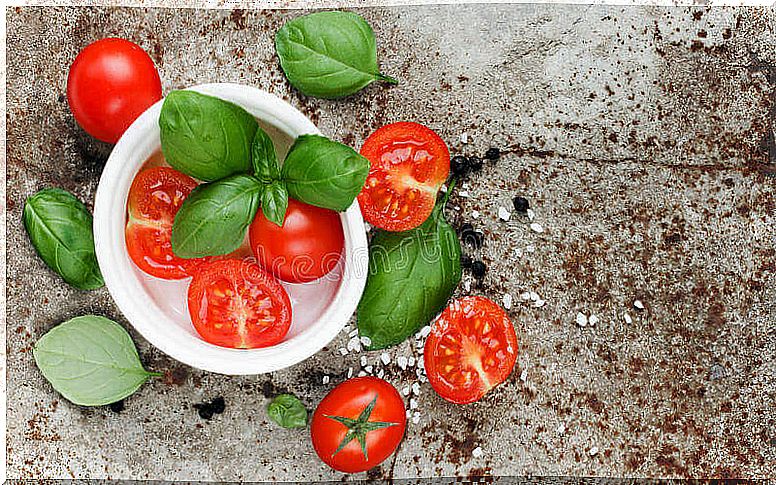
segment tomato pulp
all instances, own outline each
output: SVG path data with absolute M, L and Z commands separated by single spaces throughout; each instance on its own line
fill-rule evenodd
M 128 218 L 125 231 L 127 249 L 130 257 L 137 266 L 146 273 L 162 279 L 181 279 L 191 275 L 195 268 L 208 258 L 185 259 L 177 257 L 172 251 L 171 236 L 174 217 L 185 199 L 198 184 L 194 179 L 171 168 L 165 167 L 154 167 L 142 170 L 134 179 L 130 189 L 128 200 Z
M 292 310 L 288 295 L 280 283 L 253 261 L 248 259 L 224 259 L 202 264 L 195 273 L 188 290 L 188 307 L 190 316 L 196 330 L 206 342 L 225 347 L 247 349 L 271 346 L 281 341 L 287 333 L 291 324 Z
M 313 414 L 310 431 L 314 448 L 320 459 L 336 470 L 348 473 L 355 473 L 369 470 L 382 462 L 394 452 L 403 438 L 406 426 L 406 418 L 403 400 L 397 390 L 389 383 L 376 377 L 369 376 L 350 379 L 338 385 L 321 401 Z
M 382 127 L 367 138 L 360 152 L 370 161 L 370 171 L 358 200 L 365 219 L 372 225 L 391 231 L 404 231 L 417 227 L 429 217 L 433 209 L 438 191 L 449 174 L 450 158 L 448 149 L 444 142 L 434 131 L 420 124 L 411 122 L 399 122 Z
M 290 198 L 282 228 L 268 220 L 260 209 L 250 227 L 249 235 L 251 248 L 259 263 L 269 272 L 284 281 L 295 283 L 309 282 L 328 274 L 340 260 L 344 245 L 344 236 L 339 214 L 333 211 L 312 206 Z
M 68 104 L 77 122 L 87 133 L 100 140 L 114 144 L 134 120 L 149 107 L 161 98 L 161 83 L 159 75 L 152 60 L 144 50 L 137 45 L 127 40 L 115 38 L 106 38 L 90 44 L 80 52 L 71 66 L 68 76 L 67 87 Z
M 460 404 L 470 403 L 479 400 L 491 389 L 503 382 L 510 375 L 516 360 L 518 349 L 517 337 L 512 324 L 507 315 L 497 304 L 486 298 L 477 296 L 467 296 L 454 301 L 444 310 L 433 324 L 431 332 L 425 343 L 424 362 L 429 381 L 436 392 L 446 400 Z

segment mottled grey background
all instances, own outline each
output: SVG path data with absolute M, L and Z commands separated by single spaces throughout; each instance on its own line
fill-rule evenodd
M 68 288 L 37 259 L 20 223 L 24 199 L 42 187 L 59 185 L 90 204 L 110 147 L 93 141 L 75 125 L 64 97 L 67 69 L 79 50 L 97 38 L 121 35 L 147 49 L 160 70 L 164 91 L 205 82 L 226 81 L 250 84 L 281 96 L 307 114 L 327 135 L 357 147 L 376 127 L 398 120 L 417 120 L 439 131 L 454 153 L 479 154 L 492 145 L 510 152 L 469 179 L 468 199 L 457 192 L 447 213 L 456 225 L 469 221 L 486 232 L 485 248 L 470 252 L 490 266 L 483 283 L 468 291 L 501 301 L 507 291 L 515 300 L 510 311 L 522 346 L 512 378 L 477 404 L 457 407 L 440 400 L 426 383 L 420 388 L 421 423 L 410 426 L 398 453 L 368 477 L 523 475 L 773 477 L 776 460 L 776 309 L 775 201 L 776 15 L 773 9 L 520 5 L 456 5 L 360 9 L 376 31 L 382 70 L 402 80 L 398 87 L 375 86 L 340 102 L 309 99 L 289 89 L 273 53 L 272 35 L 295 11 L 213 11 L 162 9 L 12 8 L 7 10 L 8 410 L 8 477 L 50 477 L 218 480 L 317 480 L 343 478 L 317 460 L 306 432 L 279 429 L 268 422 L 264 407 L 279 390 L 296 393 L 311 408 L 358 363 L 358 355 L 339 356 L 345 334 L 304 364 L 265 376 L 226 377 L 193 370 L 167 358 L 133 332 L 146 366 L 168 373 L 127 399 L 124 412 L 76 407 L 61 399 L 37 372 L 30 351 L 32 343 L 54 324 L 87 312 L 107 315 L 128 326 L 104 289 L 89 293 Z M 500 222 L 495 214 L 517 194 L 528 196 L 545 232 L 531 232 L 522 217 Z M 227 411 L 208 422 L 200 419 L 191 404 L 220 395 L 226 399 Z M 388 379 L 399 387 L 412 382 L 415 373 L 386 365 Z M 600 317 L 596 327 L 580 328 L 573 322 L 578 311 Z M 535 290 L 547 303 L 538 309 L 518 297 Z M 411 344 L 392 350 L 392 357 L 411 354 Z M 643 312 L 632 308 L 635 298 L 646 303 Z

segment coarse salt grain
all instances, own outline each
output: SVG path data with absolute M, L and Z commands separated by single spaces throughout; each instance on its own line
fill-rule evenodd
M 418 424 L 420 421 L 420 414 L 419 412 L 415 412 L 413 415 L 412 420 L 413 424 Z
M 386 352 L 382 352 L 384 353 L 381 353 L 380 359 L 384 365 L 388 365 L 389 364 L 391 360 L 390 355 Z
M 402 393 L 404 396 L 408 396 L 410 393 L 410 387 L 408 386 L 406 386 L 402 388 Z
M 531 301 L 538 301 L 540 298 L 537 292 L 530 292 L 529 296 Z
M 599 320 L 597 316 L 592 314 L 588 317 L 588 322 L 590 326 L 594 326 Z
M 546 303 L 546 301 L 542 299 L 540 299 L 534 302 L 534 306 L 537 308 L 543 307 Z
M 380 369 L 377 374 L 377 376 L 382 379 L 385 374 L 383 369 Z
M 347 374 L 347 378 L 350 379 L 353 375 L 354 371 L 352 367 L 351 366 L 348 370 Z
M 500 206 L 498 209 L 498 218 L 504 221 L 509 221 L 511 214 L 504 206 Z
M 463 286 L 464 284 L 464 290 L 467 292 L 469 292 L 471 288 L 471 282 L 468 278 L 464 281 Z
M 342 356 L 346 356 L 348 354 L 348 350 L 345 348 L 341 348 L 340 347 L 339 352 Z
M 530 253 L 531 253 L 535 252 L 535 248 L 536 249 L 534 245 L 529 245 L 526 247 L 526 251 Z
M 626 312 L 623 316 L 624 320 L 627 324 L 631 324 L 632 323 L 632 319 L 630 315 L 627 313 Z
M 348 333 L 349 338 L 350 337 L 353 337 L 357 335 L 358 333 L 358 329 L 354 329 Z
M 480 212 L 476 210 L 473 210 L 471 213 L 471 217 L 474 219 L 478 219 L 480 216 Z
M 442 184 L 441 188 L 440 186 L 440 190 L 442 193 L 446 193 L 448 189 L 447 185 L 446 184 Z
M 529 292 L 523 292 L 521 295 L 521 299 L 525 300 L 529 300 L 531 297 L 531 293 Z
M 347 350 L 354 352 L 360 352 L 361 348 L 361 344 L 359 338 L 357 337 L 352 337 L 348 342 L 347 346 Z
M 520 375 L 520 379 L 521 381 L 526 382 L 527 378 L 527 369 L 523 369 L 523 370 Z
M 587 324 L 588 320 L 586 315 L 580 312 L 578 312 L 576 316 L 576 323 L 581 327 L 585 327 Z
M 364 369 L 366 372 L 371 374 L 373 371 L 373 366 L 369 365 L 367 365 Z
M 360 339 L 362 345 L 367 346 L 367 347 L 371 345 L 371 338 L 366 336 L 362 336 Z
M 419 383 L 416 382 L 412 384 L 412 393 L 415 395 L 419 395 L 420 393 L 420 387 Z
M 633 303 L 634 307 L 638 309 L 643 310 L 645 307 L 642 301 L 640 300 L 635 300 Z
M 533 220 L 535 216 L 535 212 L 531 209 L 527 209 L 527 215 L 529 219 L 530 220 L 532 221 Z
M 508 310 L 511 308 L 512 302 L 512 298 L 511 294 L 507 293 L 503 295 L 503 304 L 504 308 Z
M 409 357 L 407 365 L 409 366 L 407 367 L 412 367 L 415 365 L 416 361 L 417 360 L 413 357 Z
M 595 456 L 599 451 L 598 447 L 597 446 L 593 446 L 589 451 L 589 455 L 591 456 Z
M 530 224 L 530 229 L 537 233 L 542 233 L 544 230 L 543 226 L 541 224 L 534 222 Z
M 458 194 L 459 197 L 464 198 L 468 198 L 469 196 L 469 192 L 465 190 L 460 190 Z
M 350 325 L 346 325 L 343 327 L 343 331 L 348 332 L 351 330 L 351 326 Z
M 468 144 L 469 140 L 469 136 L 468 133 L 465 132 L 460 135 L 460 142 L 464 144 Z
M 417 400 L 413 398 L 411 398 L 409 402 L 409 406 L 411 410 L 413 410 L 417 409 L 418 405 Z
M 330 379 L 331 378 L 327 375 L 324 375 L 322 379 L 322 383 L 325 385 L 329 383 Z
M 359 377 L 363 377 L 367 375 L 366 372 L 362 371 L 358 371 L 360 372 L 356 375 Z
M 472 450 L 472 455 L 474 458 L 478 458 L 482 457 L 484 453 L 481 447 L 479 446 L 478 446 Z
M 397 363 L 402 370 L 406 370 L 408 362 L 408 360 L 406 356 L 399 356 L 397 359 Z
M 563 434 L 565 431 L 565 423 L 561 423 L 556 429 L 556 433 L 559 434 Z
M 425 338 L 428 337 L 431 332 L 431 327 L 427 325 L 421 329 L 419 333 L 420 333 L 421 338 Z
M 360 360 L 360 364 L 363 368 L 364 367 L 367 365 L 367 357 L 365 356 L 361 356 Z

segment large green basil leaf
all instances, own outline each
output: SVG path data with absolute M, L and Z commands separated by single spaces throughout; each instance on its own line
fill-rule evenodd
M 277 225 L 282 227 L 285 219 L 285 216 L 288 205 L 288 193 L 284 182 L 278 180 L 264 186 L 261 205 L 263 213 L 267 219 Z
M 162 374 L 145 371 L 141 363 L 135 346 L 126 330 L 116 323 L 104 317 L 88 315 L 74 318 L 53 328 L 36 342 L 33 349 L 33 354 L 36 364 L 44 376 L 60 394 L 73 403 L 86 406 L 93 406 L 109 404 L 120 400 L 132 394 L 151 376 L 158 376 Z
M 282 168 L 281 177 L 285 182 L 290 196 L 304 203 L 336 211 L 344 211 L 350 206 L 363 187 L 369 172 L 369 161 L 351 148 L 318 135 L 302 135 L 296 139 L 289 151 Z
M 181 206 L 174 219 L 171 241 L 174 254 L 183 258 L 194 258 L 227 254 L 235 250 L 242 244 L 248 227 L 253 220 L 261 199 L 262 186 L 258 180 L 248 175 L 235 175 L 212 183 L 200 185 L 192 191 Z
M 96 258 L 93 238 L 92 217 L 83 203 L 67 191 L 56 188 L 49 188 L 40 191 L 26 200 L 23 215 L 23 223 L 35 248 L 46 264 L 55 271 L 69 284 L 80 289 L 88 290 L 102 287 L 104 283 Z
M 254 117 L 241 108 L 232 103 L 193 91 L 186 90 L 170 92 L 163 103 L 159 121 L 162 151 L 167 162 L 176 169 L 195 178 L 206 181 L 214 181 L 234 174 L 251 172 L 251 147 L 258 125 Z
M 400 343 L 426 325 L 442 310 L 461 278 L 460 256 L 461 252 L 460 244 L 454 229 L 445 221 L 442 211 L 443 204 L 439 204 L 428 219 L 419 227 L 405 232 L 379 231 L 371 241 L 369 252 L 369 272 L 365 289 L 357 309 L 357 323 L 360 335 L 371 338 L 370 350 L 385 348 Z
M 308 416 L 307 410 L 301 402 L 296 396 L 289 394 L 281 394 L 274 398 L 267 408 L 268 416 L 279 425 L 285 428 L 295 428 L 306 427 Z
M 260 127 L 258 127 L 252 145 L 252 161 L 254 174 L 262 183 L 270 183 L 280 178 L 280 171 L 279 164 L 274 144 L 268 134 Z
M 285 24 L 278 32 L 275 39 L 275 44 L 282 68 L 291 84 L 306 95 L 324 98 L 336 98 L 346 96 L 357 92 L 375 80 L 381 80 L 394 84 L 398 82 L 393 78 L 380 74 L 377 59 L 375 36 L 369 24 L 359 15 L 349 12 L 328 11 L 315 13 L 296 18 Z

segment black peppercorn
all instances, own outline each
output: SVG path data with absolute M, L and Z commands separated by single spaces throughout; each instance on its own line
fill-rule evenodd
M 480 278 L 484 277 L 487 269 L 486 265 L 481 261 L 474 261 L 471 266 L 472 273 L 476 278 Z
M 124 400 L 119 400 L 109 405 L 109 408 L 112 412 L 117 413 L 123 412 L 125 408 L 125 404 Z
M 513 197 L 513 203 L 514 207 L 517 212 L 524 213 L 528 210 L 530 206 L 529 202 L 526 198 L 519 196 Z
M 195 404 L 194 407 L 198 412 L 199 416 L 203 419 L 208 420 L 212 418 L 214 414 L 213 410 L 209 404 Z
M 499 149 L 494 147 L 492 147 L 487 150 L 485 154 L 485 158 L 492 161 L 495 161 L 499 159 L 501 154 Z
M 456 155 L 451 160 L 451 169 L 454 175 L 459 176 L 463 176 L 467 174 L 470 170 L 469 159 L 466 157 L 460 155 Z
M 475 157 L 470 157 L 469 160 L 469 169 L 472 171 L 478 171 L 482 169 L 483 165 L 483 161 L 481 158 Z
M 194 404 L 193 408 L 197 409 L 199 416 L 203 419 L 209 420 L 216 414 L 220 414 L 224 412 L 225 408 L 225 401 L 223 397 L 218 397 L 209 402 L 204 402 L 200 404 Z
M 473 262 L 472 258 L 469 256 L 465 254 L 461 254 L 461 258 L 460 259 L 462 268 L 470 268 Z
M 212 401 L 211 406 L 212 409 L 215 414 L 220 414 L 224 412 L 225 408 L 225 402 L 224 398 L 219 396 Z

